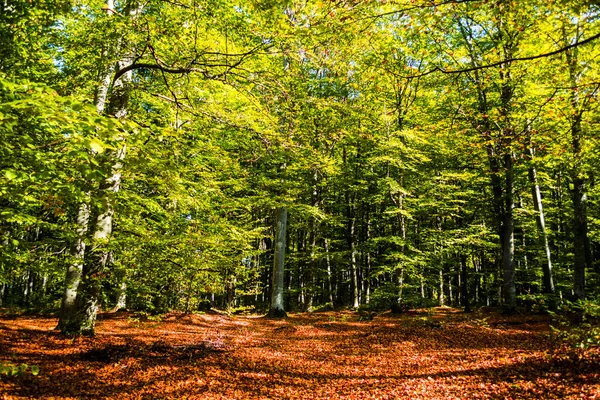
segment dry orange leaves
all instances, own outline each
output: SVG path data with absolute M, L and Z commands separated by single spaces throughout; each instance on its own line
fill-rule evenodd
M 592 362 L 558 359 L 551 357 L 554 346 L 547 317 L 537 316 L 466 315 L 452 309 L 441 308 L 426 312 L 416 312 L 399 316 L 384 314 L 363 322 L 358 314 L 350 312 L 295 314 L 284 320 L 271 320 L 255 316 L 196 315 L 170 314 L 159 321 L 142 321 L 126 313 L 100 314 L 96 338 L 63 338 L 53 330 L 58 320 L 46 317 L 0 316 L 0 362 L 36 365 L 41 369 L 38 376 L 0 377 L 0 398 L 93 399 L 480 399 L 591 399 L 600 397 L 600 366 Z

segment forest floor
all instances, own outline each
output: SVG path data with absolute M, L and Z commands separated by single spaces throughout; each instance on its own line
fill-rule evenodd
M 600 399 L 600 363 L 596 353 L 582 359 L 570 358 L 570 352 L 561 353 L 551 333 L 549 316 L 535 315 L 506 316 L 480 312 L 465 314 L 450 308 L 437 308 L 399 315 L 379 314 L 372 320 L 362 320 L 358 314 L 350 311 L 294 314 L 283 320 L 273 320 L 255 316 L 231 316 L 216 314 L 169 314 L 159 319 L 144 319 L 129 313 L 108 313 L 99 315 L 96 338 L 66 339 L 53 329 L 58 320 L 49 317 L 0 315 L 0 363 L 37 365 L 40 373 L 34 376 L 29 371 L 17 377 L 0 376 L 0 398 L 81 399 L 423 399 Z

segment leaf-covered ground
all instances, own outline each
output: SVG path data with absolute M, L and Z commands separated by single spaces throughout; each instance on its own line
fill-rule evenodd
M 63 338 L 54 330 L 57 320 L 52 318 L 0 315 L 0 361 L 40 366 L 39 376 L 0 377 L 0 398 L 110 399 L 376 399 L 527 399 L 587 399 L 600 398 L 600 365 L 587 361 L 576 361 L 563 357 L 551 357 L 554 346 L 550 333 L 548 317 L 525 315 L 507 317 L 496 314 L 462 314 L 456 310 L 440 308 L 429 312 L 415 312 L 399 316 L 387 314 L 363 321 L 358 314 L 350 312 L 295 314 L 284 320 L 271 320 L 260 317 L 211 314 L 197 315 L 171 314 L 158 321 L 140 319 L 128 313 L 100 314 L 97 338 Z

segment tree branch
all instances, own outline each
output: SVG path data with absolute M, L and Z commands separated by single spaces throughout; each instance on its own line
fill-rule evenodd
M 475 66 L 468 68 L 453 70 L 445 69 L 440 67 L 436 67 L 420 74 L 404 76 L 399 76 L 405 79 L 419 78 L 425 76 L 438 72 L 449 75 L 452 74 L 457 74 L 476 71 L 494 67 L 513 62 L 528 61 L 548 57 L 562 53 L 574 48 L 591 42 L 599 38 L 600 38 L 600 32 L 588 38 L 563 47 L 553 51 L 532 56 L 522 57 L 515 57 L 492 63 L 483 65 Z
M 480 2 L 485 0 L 448 0 L 439 2 L 433 1 L 428 1 L 427 4 L 416 4 L 408 6 L 405 6 L 405 8 L 399 9 L 361 18 L 356 20 L 375 19 L 382 17 L 410 11 L 420 9 L 435 7 L 447 5 L 453 5 L 467 3 Z
M 228 71 L 237 67 L 248 57 L 253 54 L 255 54 L 258 49 L 266 45 L 262 43 L 257 46 L 244 53 L 236 53 L 230 54 L 214 52 L 205 52 L 204 54 L 233 57 L 237 57 L 239 59 L 234 63 L 230 64 L 226 63 L 200 63 L 193 59 L 187 67 L 176 67 L 163 65 L 152 49 L 153 55 L 157 63 L 138 63 L 136 62 L 117 71 L 113 79 L 114 82 L 127 72 L 140 69 L 148 69 L 159 70 L 165 73 L 176 74 L 184 74 L 194 72 L 201 73 L 206 79 L 213 79 L 218 76 L 226 74 Z M 225 72 L 216 75 L 212 75 L 208 72 L 207 68 L 217 68 L 220 67 L 224 67 L 226 68 Z M 198 68 L 194 66 L 200 66 L 205 68 Z

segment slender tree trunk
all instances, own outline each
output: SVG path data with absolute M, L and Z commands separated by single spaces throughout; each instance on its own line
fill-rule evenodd
M 448 292 L 449 290 L 448 299 L 451 306 L 454 304 L 453 292 L 452 287 L 452 274 L 450 273 L 448 273 Z
M 43 295 L 46 295 L 47 291 L 48 275 L 47 273 L 44 273 L 42 277 L 41 287 L 41 291 Z
M 315 274 L 318 267 L 318 263 L 316 258 L 317 240 L 318 236 L 317 231 L 319 224 L 315 217 L 311 217 L 309 229 L 310 229 L 309 236 L 310 250 L 309 263 L 306 272 L 306 280 L 308 284 L 305 301 L 305 310 L 309 312 L 313 311 L 313 306 L 315 290 Z M 321 204 L 320 195 L 318 188 L 318 184 L 319 178 L 316 172 L 313 175 L 312 207 L 319 208 Z
M 305 260 L 300 259 L 297 264 L 298 264 L 297 273 L 298 277 L 298 281 L 297 292 L 298 294 L 297 299 L 297 305 L 303 308 L 305 305 L 305 284 L 304 280 L 305 280 L 306 269 Z M 302 254 L 304 250 L 302 243 L 298 243 L 299 245 L 295 252 L 298 254 Z M 303 236 L 301 232 L 298 233 L 301 238 Z M 299 238 L 299 242 L 303 240 Z M 291 251 L 294 252 L 293 248 Z
M 576 297 L 580 299 L 584 299 L 586 294 L 585 287 L 585 272 L 588 260 L 592 255 L 588 256 L 589 250 L 589 241 L 587 231 L 586 195 L 585 180 L 573 175 L 572 180 L 574 188 L 572 192 L 574 215 L 573 231 L 574 239 L 574 263 L 573 274 L 574 284 L 573 289 Z
M 513 312 L 516 308 L 516 291 L 514 275 L 515 275 L 514 264 L 514 228 L 513 205 L 513 178 L 514 176 L 512 154 L 509 153 L 504 155 L 505 167 L 505 175 L 506 179 L 505 186 L 505 203 L 504 226 L 503 254 L 502 258 L 503 268 L 505 306 L 508 312 Z
M 371 281 L 370 277 L 371 273 L 371 253 L 370 248 L 367 248 L 365 258 L 366 258 L 365 262 L 366 266 L 365 276 L 363 278 L 364 283 L 365 287 L 364 300 L 365 304 L 369 304 L 370 300 L 371 288 Z M 366 239 L 368 243 L 370 241 L 371 233 L 371 223 L 370 212 L 367 216 L 366 233 Z
M 314 276 L 317 269 L 316 250 L 317 243 L 316 222 L 313 217 L 312 222 L 310 237 L 310 258 L 308 267 L 306 272 L 307 274 L 306 280 L 308 285 L 306 293 L 305 302 L 305 310 L 309 312 L 313 311 L 314 296 L 315 288 L 315 280 Z
M 571 87 L 570 97 L 571 131 L 571 149 L 573 156 L 574 164 L 571 170 L 573 210 L 573 236 L 574 250 L 573 290 L 576 297 L 580 299 L 585 298 L 585 269 L 591 267 L 592 259 L 588 233 L 587 218 L 587 180 L 581 168 L 583 132 L 581 123 L 584 111 L 584 107 L 580 98 L 579 83 L 583 69 L 579 62 L 578 51 L 576 47 L 565 52 L 566 60 L 569 71 L 569 83 Z M 565 25 L 571 21 L 563 23 L 563 39 L 565 43 L 571 43 L 573 38 L 568 37 Z M 581 30 L 577 21 L 574 41 L 579 40 Z
M 579 101 L 578 94 L 574 89 L 571 100 L 573 111 L 576 115 L 573 120 L 571 126 L 571 134 L 572 150 L 575 162 L 571 172 L 571 179 L 573 186 L 572 192 L 573 212 L 573 238 L 574 248 L 573 283 L 573 290 L 576 297 L 580 299 L 584 299 L 586 294 L 585 287 L 585 276 L 586 268 L 591 265 L 591 253 L 588 234 L 587 219 L 587 195 L 586 180 L 580 170 L 582 132 L 581 123 L 581 112 L 579 109 Z M 576 78 L 572 75 L 572 84 L 576 84 Z
M 282 207 L 277 210 L 276 221 L 276 236 L 274 250 L 274 257 L 272 277 L 272 285 L 270 310 L 268 314 L 269 317 L 275 317 L 279 318 L 287 316 L 284 305 L 284 272 L 286 241 L 287 217 L 287 209 Z
M 481 260 L 477 258 L 473 257 L 473 261 L 476 275 L 475 279 L 474 290 L 474 294 L 475 302 L 476 306 L 480 304 L 481 279 Z
M 440 292 L 439 297 L 439 304 L 441 307 L 445 306 L 444 289 L 444 283 L 443 270 L 444 269 L 440 268 L 439 273 L 439 288 Z
M 345 193 L 347 228 L 347 242 L 350 253 L 350 271 L 352 299 L 352 308 L 359 308 L 359 297 L 358 293 L 359 289 L 358 280 L 357 262 L 356 257 L 357 256 L 355 228 L 356 222 L 354 201 L 356 197 L 347 190 L 346 189 Z M 348 166 L 347 154 L 346 147 L 343 150 L 343 165 Z
M 30 296 L 31 295 L 30 284 L 32 274 L 33 273 L 29 270 L 24 273 L 23 278 L 22 292 L 23 294 L 22 299 L 23 297 L 23 303 L 25 306 L 29 306 Z
M 457 301 L 460 306 L 462 306 L 463 302 L 463 285 L 462 278 L 461 267 L 460 264 L 456 271 L 457 283 L 457 287 L 458 291 L 457 296 Z M 460 258 L 459 256 L 459 261 L 461 261 Z
M 406 223 L 406 219 L 404 213 L 404 194 L 399 192 L 397 200 L 390 192 L 391 199 L 398 209 L 398 221 L 399 225 L 400 233 L 403 243 L 401 247 L 402 254 L 407 254 L 408 247 L 406 242 L 407 232 Z M 402 298 L 403 288 L 404 266 L 402 261 L 399 269 L 396 270 L 396 274 L 398 277 L 398 282 L 399 286 L 397 302 L 398 305 L 401 305 L 403 300 Z M 404 171 L 401 171 L 399 181 L 401 187 L 404 187 Z
M 352 216 L 349 222 L 350 225 L 349 230 L 349 236 L 351 256 L 351 267 L 352 289 L 353 308 L 359 308 L 359 286 L 358 279 L 357 254 L 356 244 L 355 223 L 355 218 Z
M 531 185 L 532 196 L 534 208 L 537 214 L 536 216 L 538 228 L 540 232 L 541 240 L 546 256 L 546 262 L 542 265 L 543 275 L 543 292 L 549 294 L 554 292 L 554 286 L 552 272 L 551 250 L 549 244 L 548 238 L 545 225 L 545 219 L 540 188 L 538 182 L 536 169 L 532 162 L 534 155 L 534 150 L 531 146 L 528 151 L 530 163 L 529 170 L 529 177 Z
M 117 292 L 117 299 L 115 307 L 115 311 L 126 310 L 127 308 L 127 285 L 126 280 L 122 279 Z
M 95 94 L 95 103 L 97 112 L 101 115 L 104 114 L 109 91 L 112 81 L 114 73 L 115 65 L 111 62 L 98 80 L 100 81 Z M 106 10 L 108 15 L 114 15 L 113 10 L 115 9 L 114 0 L 107 0 Z M 107 60 L 110 56 L 109 45 L 106 45 L 102 52 L 102 57 Z
M 514 216 L 513 212 L 514 206 L 514 176 L 513 153 L 511 148 L 515 133 L 511 120 L 512 106 L 515 89 L 511 74 L 510 61 L 500 67 L 500 78 L 502 82 L 500 89 L 501 106 L 500 111 L 501 135 L 505 177 L 504 182 L 504 215 L 502 253 L 502 259 L 504 274 L 504 281 L 505 311 L 512 312 L 516 311 L 516 296 L 514 254 Z M 503 50 L 505 59 L 511 59 L 516 48 L 517 40 L 509 39 Z M 503 29 L 507 24 L 501 19 L 499 23 Z
M 270 301 L 271 296 L 272 292 L 272 273 L 273 267 L 269 268 L 264 268 L 263 285 L 265 289 L 262 292 L 262 300 L 263 304 L 267 305 L 267 302 Z M 272 247 L 273 242 L 270 239 L 264 238 L 261 241 L 261 248 L 264 252 L 264 265 L 272 265 L 271 255 L 272 255 L 274 251 Z
M 332 306 L 334 306 L 334 300 L 335 296 L 333 286 L 333 282 L 331 263 L 330 256 L 329 252 L 328 239 L 324 238 L 324 246 L 326 254 L 327 274 L 327 283 L 329 300 Z
M 467 257 L 463 253 L 460 257 L 461 265 L 461 281 L 462 285 L 461 294 L 461 302 L 465 312 L 467 313 L 472 311 L 470 306 L 468 288 L 468 274 Z

